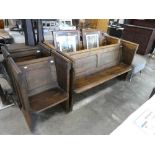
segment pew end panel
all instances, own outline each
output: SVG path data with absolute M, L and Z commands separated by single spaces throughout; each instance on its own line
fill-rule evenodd
M 120 39 L 115 37 L 109 36 L 105 36 L 105 45 L 110 45 L 120 43 Z
M 119 41 L 121 42 L 122 48 L 122 61 L 124 64 L 131 65 L 134 57 L 138 49 L 139 46 L 140 45 L 129 41 L 123 40 Z
M 47 48 L 49 48 L 50 51 L 52 56 L 54 59 L 56 68 L 57 76 L 58 83 L 65 91 L 69 92 L 70 80 L 70 75 L 71 65 L 71 61 L 68 59 L 54 48 L 52 48 L 54 47 L 47 42 L 45 42 L 42 44 L 41 45 Z
M 33 121 L 32 115 L 43 111 L 57 105 L 61 103 L 61 104 L 64 103 L 67 113 L 69 110 L 69 94 L 67 91 L 69 90 L 67 84 L 64 83 L 60 85 L 59 84 L 57 76 L 58 76 L 57 73 L 54 59 L 50 56 L 51 57 L 46 57 L 41 59 L 19 62 L 15 63 L 13 59 L 10 56 L 8 59 L 14 81 L 16 85 L 16 89 L 22 106 L 21 110 L 22 110 L 26 120 L 28 124 L 34 124 Z M 68 75 L 67 74 L 67 78 L 63 75 L 67 80 L 68 81 L 69 81 L 68 77 L 70 76 Z M 65 70 L 69 70 L 67 65 Z M 69 74 L 67 71 L 65 73 Z M 65 85 L 63 88 L 63 84 Z
M 26 82 L 25 84 L 29 98 L 31 110 L 34 112 L 39 112 L 43 111 L 60 103 L 67 100 L 68 98 L 68 93 L 58 84 L 57 80 L 57 76 L 55 63 L 53 58 L 51 57 L 45 57 L 47 58 L 38 59 L 37 61 L 35 60 L 32 62 L 28 61 L 17 63 L 20 68 L 21 69 Z
M 71 86 L 72 88 L 72 78 L 73 80 L 72 76 L 73 72 L 72 67 L 72 63 L 70 59 L 66 58 L 66 56 L 63 52 L 59 52 L 59 51 L 55 49 L 55 47 L 46 41 L 47 42 L 42 43 L 42 47 L 43 46 L 50 49 L 51 50 L 51 54 L 54 58 L 56 67 L 57 75 L 57 79 L 60 86 L 69 94 L 69 99 L 70 97 L 69 102 L 70 102 L 72 98 L 71 97 L 72 91 Z M 68 108 L 71 109 L 71 105 L 70 104 Z

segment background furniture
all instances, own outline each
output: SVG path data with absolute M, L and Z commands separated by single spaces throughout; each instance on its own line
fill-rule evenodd
M 10 80 L 8 76 L 3 63 L 4 63 L 4 58 L 2 54 L 0 54 L 0 103 L 1 101 L 0 106 L 0 110 L 2 110 L 14 105 L 12 96 L 13 92 L 12 88 L 10 84 Z
M 120 38 L 121 38 L 124 28 L 119 26 L 120 27 L 116 26 L 108 26 L 108 33 L 110 36 L 114 36 Z
M 0 29 L 4 29 L 4 20 L 0 20 Z
M 145 68 L 146 62 L 146 61 L 145 57 L 138 54 L 135 54 L 132 64 L 132 69 L 130 75 L 130 81 L 131 79 L 134 75 L 135 75 L 140 72 L 141 74 L 141 71 Z
M 108 28 L 109 19 L 99 19 L 98 18 L 97 23 L 96 29 L 101 30 L 99 31 L 107 32 Z
M 2 64 L 1 62 L 0 65 L 0 110 L 2 110 L 14 105 L 13 101 L 14 101 L 12 97 L 13 91 L 8 79 L 7 77 L 6 79 L 6 74 L 4 70 L 5 70 L 3 65 Z
M 139 54 L 144 55 L 152 52 L 155 46 L 155 31 L 154 29 L 140 26 L 130 25 L 124 25 L 124 30 L 122 36 L 123 39 L 139 44 L 139 48 L 137 52 L 137 54 Z
M 155 20 L 153 19 L 128 19 L 126 22 L 127 24 L 139 26 L 147 27 L 151 28 L 155 28 Z
M 1 47 L 1 43 L 4 44 L 12 44 L 13 42 L 13 38 L 9 35 L 10 34 L 3 29 L 0 29 L 0 49 Z

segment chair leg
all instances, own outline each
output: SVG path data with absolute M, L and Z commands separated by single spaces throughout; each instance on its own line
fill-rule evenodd
M 140 75 L 142 75 L 142 71 L 140 71 Z
M 133 76 L 133 74 L 132 73 L 129 80 L 131 83 Z
M 130 71 L 127 73 L 126 80 L 127 80 L 131 82 L 133 76 L 132 71 Z

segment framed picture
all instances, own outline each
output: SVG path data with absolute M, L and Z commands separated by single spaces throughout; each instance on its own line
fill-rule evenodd
M 87 49 L 89 49 L 99 47 L 99 35 L 97 34 L 88 34 L 90 35 L 86 35 L 86 41 Z
M 87 49 L 96 48 L 100 46 L 102 46 L 103 38 L 101 31 L 99 31 L 95 29 L 83 29 L 82 32 L 83 45 L 84 49 Z
M 64 31 L 60 30 L 62 31 L 55 31 L 53 32 L 54 40 L 54 45 L 59 51 L 64 52 L 74 52 L 79 50 L 80 39 L 80 35 L 79 31 L 75 30 L 67 30 L 69 31 L 63 30 Z

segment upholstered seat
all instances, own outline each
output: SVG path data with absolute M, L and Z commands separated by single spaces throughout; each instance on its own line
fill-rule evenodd
M 145 68 L 146 62 L 146 61 L 145 57 L 138 54 L 136 54 L 133 60 L 132 67 L 133 65 L 133 68 L 132 73 L 135 74 L 141 71 Z
M 130 81 L 132 77 L 136 74 L 140 72 L 144 69 L 146 64 L 146 60 L 145 57 L 138 54 L 137 53 L 134 57 L 132 64 L 132 70 L 130 74 Z

